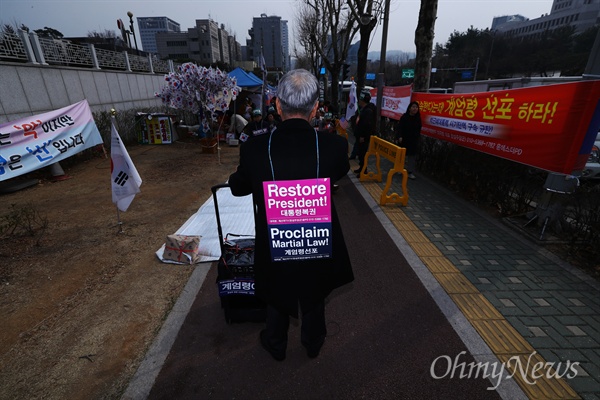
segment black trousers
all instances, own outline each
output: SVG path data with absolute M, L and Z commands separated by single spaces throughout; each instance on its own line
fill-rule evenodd
M 369 138 L 365 138 L 364 140 L 366 141 L 362 142 L 358 142 L 357 145 L 357 154 L 359 158 L 359 166 L 361 170 L 364 165 L 364 158 L 368 150 L 369 144 Z
M 324 302 L 321 302 L 314 308 L 307 312 L 301 308 L 301 342 L 304 347 L 311 350 L 316 350 L 320 349 L 324 342 L 326 335 L 326 327 L 324 309 Z M 274 350 L 285 353 L 287 346 L 288 338 L 289 320 L 290 316 L 286 313 L 282 313 L 270 305 L 267 307 L 266 336 L 267 340 Z

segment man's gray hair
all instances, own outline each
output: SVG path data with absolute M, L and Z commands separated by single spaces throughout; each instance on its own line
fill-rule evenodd
M 319 91 L 319 85 L 315 76 L 305 69 L 296 69 L 288 72 L 280 79 L 277 90 L 277 96 L 281 109 L 282 114 L 287 115 L 302 115 L 308 118 L 313 108 L 318 101 Z

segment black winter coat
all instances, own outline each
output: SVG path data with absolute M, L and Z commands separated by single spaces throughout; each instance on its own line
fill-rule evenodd
M 289 119 L 280 123 L 273 133 L 259 136 L 242 144 L 240 148 L 240 162 L 235 173 L 228 177 L 233 196 L 241 196 L 252 194 L 255 213 L 256 245 L 255 252 L 255 284 L 256 294 L 278 310 L 294 317 L 298 316 L 297 306 L 299 301 L 305 311 L 310 310 L 325 298 L 334 289 L 354 280 L 349 257 L 334 203 L 332 200 L 332 258 L 276 262 L 271 262 L 263 188 L 263 181 L 273 181 L 271 166 L 269 160 L 269 141 L 271 137 L 270 150 L 275 180 L 297 180 L 317 177 L 317 136 L 319 153 L 319 177 L 329 177 L 332 184 L 346 175 L 350 167 L 347 155 L 348 143 L 343 137 L 327 133 L 315 133 L 315 129 L 304 119 Z
M 269 126 L 270 125 L 266 120 L 262 119 L 258 122 L 253 120 L 249 122 L 245 127 L 243 131 L 245 133 L 249 136 L 249 139 L 263 135 L 267 135 L 270 131 Z
M 403 138 L 400 147 L 406 148 L 406 155 L 416 155 L 419 153 L 421 132 L 422 124 L 420 114 L 420 112 L 413 116 L 406 112 L 401 117 L 396 126 L 396 139 Z
M 374 104 L 369 102 L 359 112 L 356 125 L 355 132 L 355 138 L 364 138 L 367 144 L 371 135 L 375 132 L 376 126 L 376 108 Z

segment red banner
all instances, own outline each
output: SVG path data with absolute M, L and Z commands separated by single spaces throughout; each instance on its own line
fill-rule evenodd
M 407 86 L 389 87 L 383 87 L 382 98 L 381 117 L 388 117 L 392 119 L 399 120 L 402 114 L 405 113 L 411 98 L 411 91 L 412 85 L 405 85 Z M 377 99 L 377 88 L 371 90 L 372 99 Z
M 577 82 L 490 92 L 455 94 L 440 94 L 412 93 L 412 100 L 418 101 L 423 123 L 422 134 L 545 170 L 567 174 L 583 169 L 600 126 L 600 81 L 581 81 Z

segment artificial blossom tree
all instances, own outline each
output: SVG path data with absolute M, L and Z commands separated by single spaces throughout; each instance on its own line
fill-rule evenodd
M 217 111 L 226 112 L 231 101 L 236 99 L 241 90 L 237 85 L 236 77 L 230 77 L 227 73 L 216 68 L 198 66 L 193 63 L 189 62 L 179 66 L 176 72 L 165 75 L 165 83 L 160 92 L 154 95 L 160 98 L 165 105 L 177 109 L 191 112 L 199 116 L 203 132 L 207 133 L 211 132 L 211 122 L 217 122 Z

